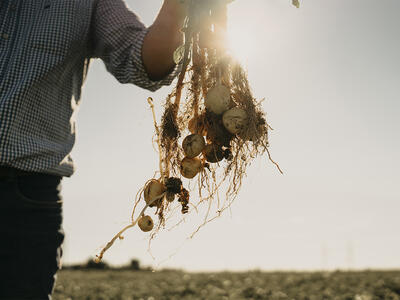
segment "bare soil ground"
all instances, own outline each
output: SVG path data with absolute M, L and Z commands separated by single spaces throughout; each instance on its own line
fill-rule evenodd
M 64 270 L 59 273 L 54 295 L 55 300 L 77 299 L 94 300 L 106 299 L 127 300 L 202 299 L 212 300 L 217 299 L 280 299 L 320 300 L 324 299 L 347 300 L 372 300 L 385 299 L 400 300 L 400 271 L 326 272 L 305 273 L 285 272 L 254 272 L 232 273 L 228 272 L 214 273 L 188 273 L 177 271 L 160 271 L 156 272 L 144 271 L 112 270 Z

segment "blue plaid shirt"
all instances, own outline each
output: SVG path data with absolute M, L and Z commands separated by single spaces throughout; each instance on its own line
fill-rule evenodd
M 147 30 L 134 13 L 128 9 L 122 0 L 0 0 L 0 165 L 13 167 L 24 170 L 67 176 L 72 175 L 74 168 L 70 153 L 75 141 L 75 123 L 73 115 L 80 101 L 82 85 L 85 79 L 91 58 L 102 58 L 107 69 L 120 83 L 131 83 L 152 91 L 171 83 L 177 72 L 177 68 L 163 80 L 157 81 L 150 80 L 144 68 L 141 57 L 141 47 Z

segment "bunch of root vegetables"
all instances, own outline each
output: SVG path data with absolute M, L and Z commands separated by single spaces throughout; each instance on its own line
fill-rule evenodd
M 225 209 L 229 207 L 239 192 L 246 169 L 254 158 L 267 153 L 269 160 L 282 172 L 278 165 L 272 159 L 269 151 L 268 135 L 270 128 L 259 101 L 255 99 L 251 91 L 246 73 L 237 61 L 230 55 L 226 40 L 227 22 L 227 5 L 230 0 L 185 0 L 190 2 L 183 31 L 185 38 L 184 44 L 174 51 L 174 61 L 182 67 L 175 87 L 166 100 L 160 126 L 157 125 L 152 98 L 147 99 L 152 109 L 159 155 L 159 177 L 148 180 L 136 197 L 131 223 L 120 231 L 102 250 L 95 260 L 100 261 L 104 254 L 117 239 L 122 239 L 124 231 L 136 225 L 144 232 L 152 231 L 152 237 L 159 229 L 164 227 L 168 214 L 175 213 L 178 204 L 182 214 L 188 213 L 192 206 L 198 211 L 197 207 L 204 202 L 210 209 L 212 201 L 217 197 L 216 216 L 220 215 Z M 144 214 L 148 208 L 154 209 L 153 214 L 158 216 L 158 225 L 154 226 L 152 216 Z M 218 191 L 223 184 L 226 200 L 219 202 Z M 214 218 L 208 218 L 209 208 L 204 222 L 200 227 Z M 192 200 L 190 191 L 196 193 L 197 202 Z M 136 208 L 140 205 L 145 205 L 138 215 Z M 296 7 L 299 1 L 292 1 Z M 193 186 L 187 189 L 184 185 Z

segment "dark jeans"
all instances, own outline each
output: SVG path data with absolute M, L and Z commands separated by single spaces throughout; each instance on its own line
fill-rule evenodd
M 60 266 L 61 247 L 64 237 L 62 226 L 62 201 L 60 195 L 60 187 L 61 177 L 41 174 L 7 178 L 0 178 L 0 299 L 33 299 L 38 300 L 51 299 L 56 273 Z

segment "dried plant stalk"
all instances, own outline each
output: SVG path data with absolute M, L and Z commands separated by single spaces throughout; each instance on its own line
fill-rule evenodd
M 136 196 L 131 223 L 118 232 L 102 250 L 95 260 L 100 261 L 104 254 L 126 230 L 135 226 L 148 207 L 155 206 L 159 222 L 150 235 L 150 241 L 155 237 L 159 230 L 165 227 L 166 221 L 176 214 L 180 206 L 181 214 L 187 214 L 191 206 L 198 214 L 200 206 L 204 204 L 206 208 L 204 220 L 189 237 L 193 237 L 204 225 L 218 217 L 230 206 L 237 196 L 247 169 L 255 157 L 267 154 L 270 161 L 283 173 L 280 167 L 270 156 L 268 135 L 270 128 L 260 102 L 254 98 L 247 78 L 247 74 L 239 63 L 229 55 L 226 42 L 227 16 L 227 0 L 190 0 L 188 13 L 183 30 L 186 42 L 176 50 L 183 53 L 181 62 L 182 68 L 175 87 L 166 99 L 160 127 L 158 127 L 152 99 L 148 99 L 152 112 L 156 134 L 159 156 L 160 178 L 156 180 L 164 187 L 165 191 L 149 201 L 140 212 L 138 218 L 134 219 L 136 208 L 141 204 L 147 184 L 154 179 L 149 180 Z M 207 143 L 198 158 L 190 158 L 194 164 L 200 164 L 200 168 L 191 170 L 198 177 L 185 182 L 195 184 L 188 190 L 181 179 L 188 174 L 182 163 L 184 159 L 188 161 L 180 145 L 183 138 L 190 134 L 202 136 Z M 226 187 L 223 200 L 218 196 L 222 186 Z M 195 200 L 190 199 L 190 191 L 197 191 Z M 293 0 L 293 4 L 298 6 L 298 1 Z M 214 93 L 218 97 L 210 97 Z M 227 121 L 232 121 L 233 127 Z M 175 225 L 182 224 L 182 220 Z M 213 105 L 219 109 L 214 110 Z

